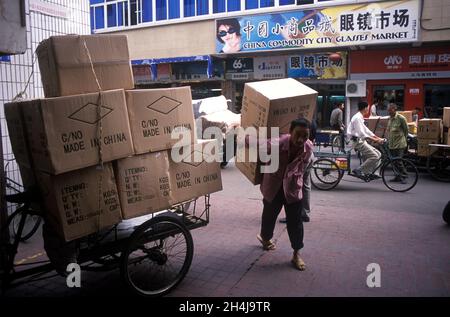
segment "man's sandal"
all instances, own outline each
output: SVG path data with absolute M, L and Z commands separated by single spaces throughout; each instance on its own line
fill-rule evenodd
M 271 240 L 264 240 L 259 233 L 257 236 L 257 238 L 260 242 L 262 245 L 263 249 L 268 251 L 277 249 L 275 243 Z
M 294 266 L 296 268 L 301 271 L 304 271 L 306 268 L 305 262 L 299 257 L 293 257 L 291 261 L 291 262 Z

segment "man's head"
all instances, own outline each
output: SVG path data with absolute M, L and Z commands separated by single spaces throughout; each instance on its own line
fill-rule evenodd
M 367 115 L 369 111 L 369 107 L 367 102 L 363 101 L 359 101 L 361 102 L 358 102 L 358 111 L 360 111 L 363 115 Z
M 336 106 L 334 107 L 341 109 L 339 110 L 344 110 L 344 103 L 336 103 Z
M 396 104 L 392 103 L 390 104 L 389 104 L 388 108 L 388 112 L 391 117 L 394 117 L 396 115 L 397 109 L 398 109 Z
M 308 140 L 309 136 L 310 128 L 310 123 L 307 119 L 303 118 L 302 118 L 297 119 L 292 121 L 290 127 L 290 131 L 289 129 L 291 136 L 290 141 L 291 145 L 295 146 L 296 147 L 300 147 L 304 145 L 304 143 Z

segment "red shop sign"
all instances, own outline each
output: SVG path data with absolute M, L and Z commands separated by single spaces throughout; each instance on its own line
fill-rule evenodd
M 351 75 L 352 79 L 375 79 L 418 78 L 437 78 L 450 77 L 450 47 L 440 47 L 436 48 L 404 48 L 400 49 L 357 51 L 351 52 L 350 58 L 351 60 Z

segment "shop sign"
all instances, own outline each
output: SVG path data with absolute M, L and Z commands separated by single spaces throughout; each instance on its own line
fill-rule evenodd
M 250 79 L 253 72 L 254 71 L 253 58 L 232 58 L 226 60 L 225 64 L 226 70 L 226 78 L 233 80 L 246 80 Z
M 411 79 L 434 78 L 445 78 L 450 76 L 450 47 L 434 47 L 432 48 L 406 48 L 391 50 L 371 50 L 351 52 L 351 75 L 352 79 Z
M 286 78 L 286 58 L 282 56 L 276 56 L 272 57 L 254 57 L 254 79 L 271 79 Z
M 341 56 L 340 60 L 330 60 L 330 53 L 316 54 L 313 53 L 290 56 L 288 60 L 288 77 L 295 78 L 333 79 L 347 79 L 347 52 L 340 52 L 336 54 Z M 331 53 L 335 55 L 336 53 Z
M 312 10 L 305 10 L 231 18 L 216 20 L 216 52 L 228 54 L 233 53 L 287 49 L 344 47 L 348 46 L 417 41 L 419 29 L 419 8 L 420 0 L 411 0 L 409 1 L 389 1 L 325 7 Z
M 420 89 L 418 88 L 410 88 L 409 91 L 410 95 L 420 95 Z

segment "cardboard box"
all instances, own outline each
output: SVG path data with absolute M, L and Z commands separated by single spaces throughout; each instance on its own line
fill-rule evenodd
M 169 159 L 167 150 L 161 152 L 149 153 L 135 156 L 119 160 L 115 163 L 115 172 L 119 194 L 123 218 L 127 219 L 147 214 L 166 209 L 171 206 L 172 202 L 169 175 Z
M 179 140 L 177 139 L 172 139 L 171 134 L 173 130 L 178 131 L 189 131 L 191 138 L 183 141 L 180 145 L 195 143 L 196 139 L 191 93 L 190 87 L 180 87 L 176 88 L 154 89 L 130 90 L 126 92 L 129 117 L 133 140 L 135 152 L 137 154 L 159 151 L 172 148 Z
M 444 127 L 450 128 L 450 107 L 444 107 L 443 110 L 443 123 Z
M 444 134 L 444 140 L 443 144 L 450 145 L 450 129 L 448 132 Z
M 9 137 L 14 155 L 15 159 L 19 166 L 30 168 L 31 166 L 31 158 L 27 143 L 25 127 L 23 121 L 23 115 L 21 109 L 22 105 L 28 105 L 34 101 L 23 101 L 21 102 L 6 103 L 4 106 L 5 115 L 7 123 Z
M 418 138 L 417 141 L 418 142 L 417 149 L 417 155 L 426 157 L 434 153 L 438 149 L 430 147 L 429 148 L 429 144 L 439 144 L 439 139 L 434 139 Z
M 100 160 L 99 153 L 99 145 L 101 144 L 103 162 L 106 162 L 126 157 L 133 154 L 131 135 L 126 107 L 124 90 L 114 90 L 101 93 L 102 104 L 100 116 L 102 120 L 98 120 L 99 100 L 99 93 L 35 100 L 22 106 L 31 153 L 36 169 L 55 175 L 98 164 Z M 99 131 L 100 123 L 102 128 L 101 137 L 101 143 Z
M 172 192 L 172 199 L 173 203 L 179 203 L 197 197 L 222 190 L 222 186 L 220 162 L 221 158 L 220 154 L 221 144 L 218 144 L 217 140 L 202 140 L 197 144 L 182 148 L 169 151 L 169 169 Z M 180 154 L 182 161 L 180 161 L 173 156 L 175 151 Z
M 103 229 L 114 225 L 121 221 L 121 213 L 119 199 L 111 162 L 104 165 L 103 170 L 91 167 L 68 173 L 56 176 L 43 173 L 38 173 L 38 180 L 42 193 L 46 211 L 45 218 L 54 229 L 67 241 L 69 241 L 89 235 Z
M 397 113 L 403 116 L 404 116 L 407 121 L 407 123 L 409 123 L 413 122 L 413 112 L 411 111 L 397 111 Z
M 94 70 L 102 90 L 125 89 L 134 89 L 134 84 L 126 35 L 114 35 L 75 35 L 53 36 L 41 42 L 38 46 L 36 51 L 38 58 L 45 97 L 56 97 L 97 92 L 99 89 L 91 67 L 88 51 L 92 60 Z
M 261 183 L 262 179 L 262 175 L 260 169 L 260 162 L 254 162 L 253 157 L 250 161 L 249 147 L 246 147 L 238 136 L 238 141 L 236 150 L 235 165 L 241 172 L 253 185 L 257 185 Z
M 368 127 L 376 136 L 384 138 L 387 138 L 389 134 L 388 125 L 389 120 L 389 116 L 384 116 L 382 117 L 378 116 L 368 117 Z
M 315 112 L 318 92 L 304 85 L 292 78 L 284 79 L 255 82 L 245 84 L 241 115 L 241 126 L 245 128 L 252 127 L 258 128 L 261 127 L 280 127 L 280 134 L 288 133 L 291 121 L 300 117 L 304 117 L 311 121 Z M 270 138 L 270 129 L 267 133 L 267 138 Z
M 441 119 L 421 119 L 418 123 L 418 138 L 425 139 L 435 139 L 440 140 L 442 135 L 442 130 L 443 128 Z

